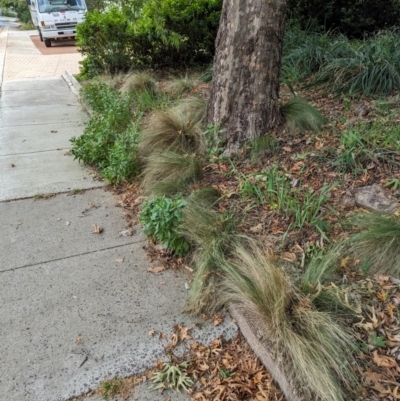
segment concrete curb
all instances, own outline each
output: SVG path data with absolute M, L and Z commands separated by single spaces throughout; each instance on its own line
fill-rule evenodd
M 72 74 L 67 70 L 66 69 L 64 73 L 62 76 L 63 79 L 69 88 L 71 92 L 75 95 L 81 104 L 82 106 L 87 112 L 91 117 L 93 113 L 93 110 L 84 102 L 82 97 L 80 93 L 82 87 L 80 84 Z
M 65 70 L 64 74 L 62 76 L 63 79 L 66 83 L 73 94 L 80 100 L 80 92 L 81 86 L 77 80 L 75 78 L 69 71 Z
M 280 388 L 284 394 L 287 401 L 303 401 L 305 400 L 297 395 L 295 389 L 288 379 L 276 360 L 272 359 L 271 353 L 258 339 L 256 335 L 253 331 L 250 324 L 245 317 L 235 306 L 231 305 L 229 308 L 229 313 L 236 321 L 243 335 L 252 349 L 263 364 L 270 373 L 275 381 L 279 384 Z

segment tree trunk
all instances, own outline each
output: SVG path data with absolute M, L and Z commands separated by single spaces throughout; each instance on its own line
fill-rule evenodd
M 216 52 L 215 56 L 212 89 L 208 105 L 207 116 L 208 122 L 212 124 L 219 123 L 220 127 L 224 129 L 223 135 L 226 140 L 226 154 L 236 153 L 238 149 L 245 141 L 257 138 L 264 135 L 280 125 L 283 120 L 279 107 L 279 80 L 286 8 L 286 0 L 224 0 L 219 29 L 216 41 Z

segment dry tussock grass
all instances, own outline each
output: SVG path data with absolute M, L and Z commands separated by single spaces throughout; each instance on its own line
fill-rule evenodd
M 332 315 L 326 312 L 317 311 L 309 298 L 297 292 L 282 271 L 273 264 L 256 244 L 249 239 L 243 243 L 238 242 L 231 251 L 231 255 L 221 267 L 224 273 L 220 303 L 228 304 L 233 303 L 237 304 L 244 314 L 263 335 L 265 340 L 272 345 L 284 364 L 284 368 L 295 383 L 309 399 L 328 401 L 346 401 L 352 393 L 355 381 L 352 367 L 354 361 L 349 350 L 352 346 L 352 339 L 344 329 L 337 323 Z

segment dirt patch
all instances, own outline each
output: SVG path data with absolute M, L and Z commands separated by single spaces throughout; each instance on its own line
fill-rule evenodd
M 40 41 L 39 35 L 34 35 L 29 37 L 30 38 L 38 50 L 44 55 L 65 54 L 78 53 L 78 49 L 76 46 L 75 40 L 65 39 L 58 40 L 56 41 L 52 41 L 52 47 L 46 48 L 44 42 Z

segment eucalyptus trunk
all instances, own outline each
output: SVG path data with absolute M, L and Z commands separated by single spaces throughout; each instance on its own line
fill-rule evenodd
M 226 154 L 235 153 L 244 142 L 260 137 L 279 127 L 283 120 L 279 105 L 279 81 L 286 9 L 286 0 L 224 0 L 219 29 L 216 41 L 212 89 L 208 105 L 207 116 L 208 122 L 212 124 L 219 123 L 220 128 L 224 129 L 223 135 L 226 140 Z

